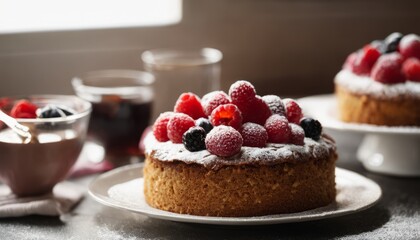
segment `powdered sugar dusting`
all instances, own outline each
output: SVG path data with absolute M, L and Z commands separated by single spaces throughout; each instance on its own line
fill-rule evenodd
M 335 83 L 345 88 L 354 93 L 366 94 L 380 98 L 382 97 L 389 98 L 397 97 L 402 96 L 409 96 L 415 98 L 420 99 L 420 83 L 417 82 L 407 81 L 405 83 L 391 84 L 383 84 L 373 80 L 366 76 L 359 76 L 355 74 L 348 70 L 343 69 L 336 75 L 335 79 Z
M 169 162 L 176 161 L 181 161 L 190 164 L 197 164 L 214 169 L 221 166 L 232 165 L 258 164 L 263 165 L 271 165 L 283 162 L 293 162 L 307 161 L 312 158 L 318 159 L 328 157 L 336 148 L 334 142 L 324 137 L 317 141 L 307 138 L 304 139 L 305 144 L 301 146 L 290 144 L 280 144 L 268 143 L 266 148 L 247 147 L 243 146 L 238 154 L 230 157 L 219 157 L 210 153 L 206 150 L 195 152 L 190 152 L 181 144 L 175 144 L 169 141 L 167 142 L 158 142 L 151 133 L 145 139 L 146 154 L 152 157 L 160 160 Z

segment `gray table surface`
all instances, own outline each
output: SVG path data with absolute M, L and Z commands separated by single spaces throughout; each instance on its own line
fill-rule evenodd
M 86 196 L 82 202 L 69 214 L 60 217 L 29 216 L 25 217 L 0 219 L 0 239 L 184 239 L 332 239 L 420 239 L 420 178 L 402 178 L 386 176 L 367 172 L 355 158 L 354 153 L 355 149 L 347 146 L 339 146 L 340 156 L 337 166 L 357 172 L 377 182 L 383 190 L 383 198 L 374 206 L 361 212 L 345 216 L 309 222 L 293 223 L 264 226 L 233 226 L 220 226 L 180 223 L 154 219 L 144 216 L 107 207 L 95 202 L 90 196 Z M 88 176 L 74 181 L 86 186 L 96 176 Z

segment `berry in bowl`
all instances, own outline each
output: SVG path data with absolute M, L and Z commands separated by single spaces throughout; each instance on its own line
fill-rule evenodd
M 29 137 L 27 138 L 21 136 L 1 122 L 0 127 L 0 181 L 8 185 L 13 193 L 19 196 L 26 196 L 42 194 L 50 192 L 57 183 L 65 178 L 68 172 L 74 164 L 80 154 L 86 135 L 91 108 L 91 104 L 75 96 L 55 95 L 36 95 L 25 97 L 8 97 L 0 98 L 0 110 L 9 115 L 9 119 L 15 120 L 25 128 L 29 129 Z

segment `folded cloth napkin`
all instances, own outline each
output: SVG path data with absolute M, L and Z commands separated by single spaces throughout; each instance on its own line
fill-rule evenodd
M 83 160 L 79 159 L 70 171 L 69 170 L 68 178 L 75 178 L 93 174 L 98 173 L 104 172 L 110 170 L 114 168 L 114 164 L 106 160 L 97 163 Z
M 18 197 L 13 194 L 8 187 L 4 185 L 0 185 L 0 218 L 9 217 L 16 217 L 30 215 L 35 215 L 58 216 L 68 212 L 82 199 L 86 191 L 85 187 L 69 182 L 61 182 L 55 186 L 52 193 L 39 196 L 23 197 Z

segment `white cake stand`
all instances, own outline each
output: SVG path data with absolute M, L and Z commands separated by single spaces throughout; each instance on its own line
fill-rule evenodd
M 409 177 L 420 176 L 420 127 L 390 127 L 366 124 L 359 124 L 345 123 L 337 119 L 337 103 L 334 95 L 318 95 L 316 96 L 306 97 L 298 100 L 305 114 L 319 120 L 325 129 L 328 129 L 345 132 L 356 132 L 365 134 L 364 138 L 359 147 L 357 153 L 358 158 L 369 171 L 398 176 L 405 176 Z

